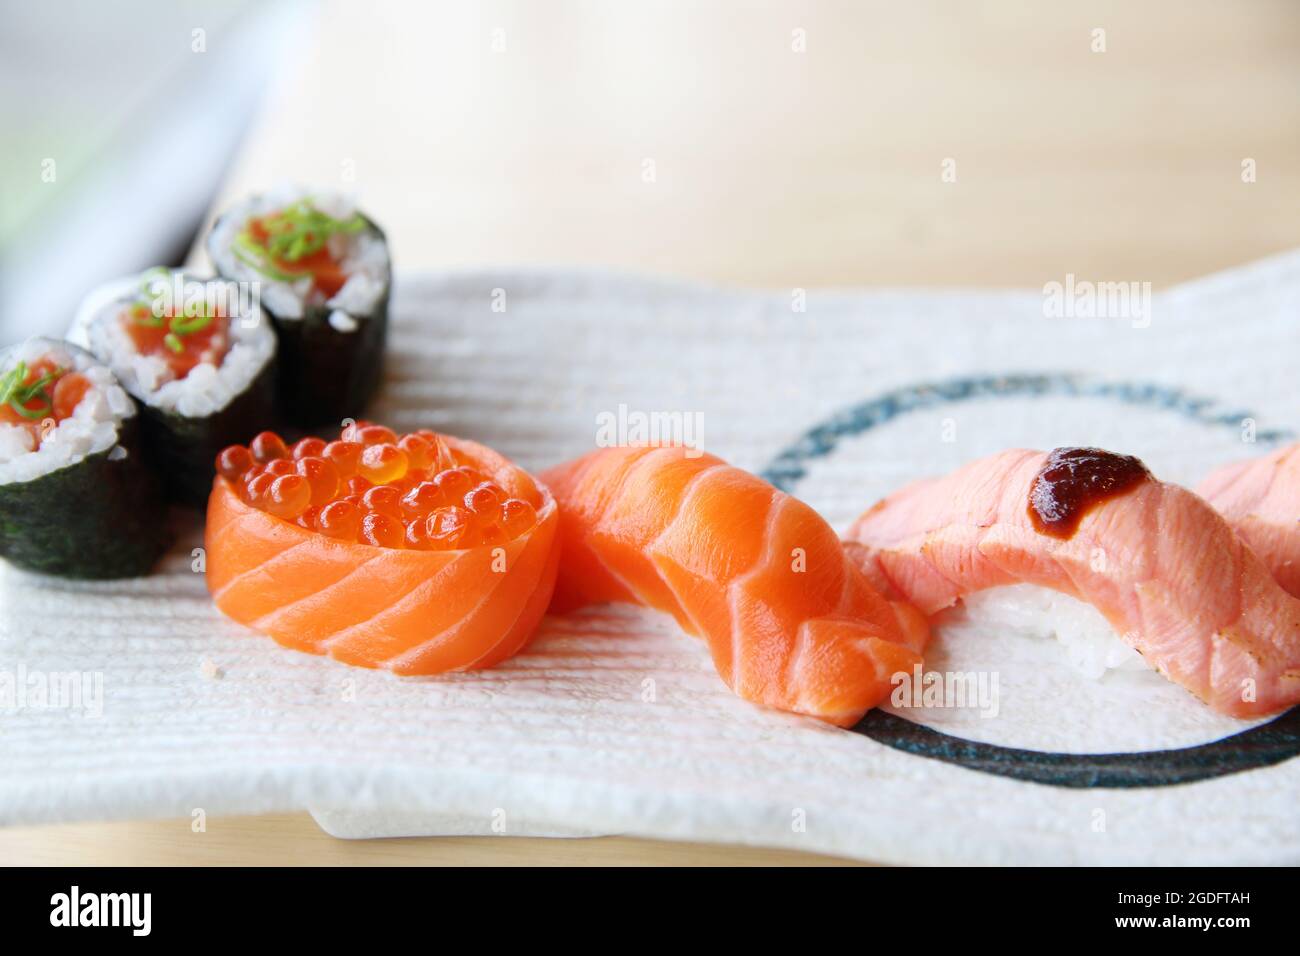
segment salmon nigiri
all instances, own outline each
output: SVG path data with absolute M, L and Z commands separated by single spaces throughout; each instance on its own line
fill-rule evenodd
M 871 577 L 931 614 L 980 589 L 1023 582 L 1058 590 L 1096 606 L 1124 641 L 1144 655 L 1146 662 L 1217 710 L 1238 717 L 1258 717 L 1300 702 L 1300 602 L 1281 589 L 1258 556 L 1202 498 L 1180 487 L 1155 480 L 1137 460 L 1094 449 L 1057 449 L 1051 454 L 1016 449 L 976 461 L 943 478 L 920 481 L 879 502 L 850 527 L 846 547 Z
M 1261 458 L 1234 463 L 1211 474 L 1197 490 L 1257 553 L 1283 588 L 1293 595 L 1300 597 L 1300 444 L 1293 444 Z
M 561 611 L 596 602 L 634 602 L 672 614 L 683 629 L 706 639 L 718 674 L 740 697 L 774 708 L 813 716 L 840 725 L 851 725 L 889 693 L 893 674 L 918 666 L 929 627 L 914 608 L 886 601 L 846 558 L 833 530 L 809 507 L 758 478 L 711 456 L 678 447 L 620 447 L 600 450 L 543 474 L 560 507 L 561 568 L 552 610 Z
M 558 560 L 556 506 L 548 491 L 498 453 L 475 443 L 424 431 L 400 437 L 383 427 L 364 423 L 348 427 L 339 442 L 307 437 L 288 449 L 275 433 L 261 433 L 248 448 L 235 445 L 222 452 L 208 506 L 205 539 L 208 586 L 219 609 L 233 619 L 270 636 L 284 646 L 401 674 L 429 674 L 490 666 L 516 653 L 532 635 L 551 597 Z

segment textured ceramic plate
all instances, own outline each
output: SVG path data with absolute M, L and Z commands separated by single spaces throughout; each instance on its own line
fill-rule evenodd
M 603 832 L 786 846 L 894 862 L 1300 862 L 1294 719 L 1250 724 L 1220 718 L 1151 673 L 1080 678 L 1054 640 L 1010 635 L 959 612 L 943 623 L 928 666 L 999 673 L 998 716 L 966 710 L 879 712 L 851 731 L 755 708 L 733 697 L 716 677 L 701 643 L 680 634 L 668 619 L 629 608 L 601 608 L 547 621 L 527 652 L 489 673 L 402 680 L 287 651 L 221 618 L 209 603 L 190 551 L 201 541 L 198 525 L 176 514 L 181 540 L 158 575 L 129 583 L 71 584 L 3 569 L 0 580 L 0 670 L 14 686 L 83 687 L 79 700 L 11 701 L 0 716 L 0 822 L 313 809 L 329 831 L 348 836 L 438 832 L 575 835 Z M 840 527 L 880 496 L 909 480 L 1011 445 L 1098 444 L 1141 455 L 1160 477 L 1192 484 L 1218 464 L 1264 452 L 1300 426 L 1294 365 L 1300 258 L 1291 255 L 1154 295 L 1145 316 L 1051 318 L 1042 293 L 753 293 L 586 273 L 492 273 L 398 277 L 388 377 L 373 417 L 400 428 L 431 427 L 484 441 L 534 470 L 591 449 L 601 413 L 675 411 L 698 416 L 703 446 L 796 492 Z

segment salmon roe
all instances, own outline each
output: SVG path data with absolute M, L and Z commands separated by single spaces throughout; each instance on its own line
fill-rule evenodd
M 306 437 L 295 443 L 291 449 L 292 456 L 296 461 L 309 457 L 321 457 L 326 446 L 326 442 L 322 439 L 317 437 Z
M 357 473 L 362 447 L 359 443 L 343 440 L 327 443 L 323 449 L 322 456 L 333 463 L 338 472 L 341 479 L 349 479 Z
M 219 477 L 231 483 L 245 503 L 282 520 L 335 539 L 382 548 L 429 551 L 501 546 L 529 532 L 538 522 L 535 504 L 512 496 L 502 485 L 460 456 L 439 433 L 423 430 L 400 435 L 383 426 L 362 420 L 345 427 L 337 441 L 308 436 L 288 446 L 278 434 L 268 431 L 257 435 L 248 447 L 232 445 L 217 455 L 216 468 Z
M 253 458 L 258 462 L 264 463 L 277 459 L 287 458 L 289 454 L 285 444 L 278 434 L 270 431 L 264 431 L 256 436 L 250 444 L 249 448 Z
M 305 478 L 295 473 L 278 476 L 270 487 L 266 496 L 265 511 L 278 517 L 288 519 L 295 519 L 309 507 L 311 498 L 311 489 Z
M 341 484 L 338 471 L 333 462 L 324 458 L 308 456 L 299 459 L 296 464 L 296 472 L 308 482 L 311 490 L 311 505 L 319 507 L 335 499 Z
M 386 484 L 403 479 L 409 468 L 409 462 L 406 454 L 395 443 L 383 442 L 369 445 L 363 450 L 358 467 L 359 474 L 374 484 Z

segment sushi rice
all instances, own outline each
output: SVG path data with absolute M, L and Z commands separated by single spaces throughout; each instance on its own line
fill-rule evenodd
M 207 239 L 207 249 L 217 273 L 226 279 L 258 285 L 262 304 L 279 339 L 278 384 L 280 410 L 288 423 L 302 427 L 339 423 L 346 417 L 360 417 L 380 383 L 386 345 L 391 268 L 388 246 L 381 228 L 358 211 L 352 199 L 334 192 L 308 192 L 298 187 L 284 187 L 237 204 L 218 219 Z M 272 253 L 276 241 L 284 245 Z
M 987 589 L 964 596 L 962 603 L 970 620 L 1032 639 L 1055 638 L 1061 645 L 1072 668 L 1083 677 L 1098 681 L 1111 670 L 1142 671 L 1151 669 L 1138 652 L 1123 642 L 1103 615 L 1091 605 L 1058 591 L 1030 584 L 1022 583 Z
M 179 272 L 154 270 L 110 282 L 83 301 L 67 338 L 105 360 L 129 393 L 148 406 L 190 418 L 202 418 L 225 409 L 235 398 L 246 392 L 275 355 L 276 339 L 258 304 L 256 294 L 242 297 L 236 284 L 215 279 L 199 280 Z M 141 289 L 161 293 L 165 286 L 183 290 L 186 296 L 201 295 L 208 306 L 239 304 L 240 308 L 227 312 L 231 346 L 218 365 L 203 361 L 186 375 L 177 379 L 165 361 L 157 357 L 139 354 L 122 323 L 116 320 L 123 306 Z
M 0 352 L 0 376 L 19 375 L 6 383 L 6 396 L 15 395 L 10 386 L 22 379 L 21 363 L 30 371 L 44 363 L 54 366 L 52 385 L 75 373 L 84 389 L 71 411 L 60 410 L 57 384 L 50 397 L 19 398 L 20 405 L 32 410 L 27 423 L 0 422 L 0 556 L 28 570 L 77 578 L 102 579 L 129 577 L 148 573 L 170 542 L 166 511 L 157 479 L 144 462 L 140 444 L 140 423 L 135 404 L 107 367 L 79 347 L 59 340 L 35 338 Z M 45 409 L 30 403 L 46 400 Z

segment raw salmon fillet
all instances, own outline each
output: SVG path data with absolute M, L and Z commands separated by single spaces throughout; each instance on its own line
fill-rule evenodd
M 838 725 L 851 725 L 890 692 L 892 675 L 919 665 L 929 628 L 914 608 L 885 600 L 847 559 L 834 531 L 809 507 L 758 478 L 711 456 L 680 447 L 618 447 L 597 451 L 542 475 L 560 507 L 561 566 L 552 610 L 560 612 L 591 603 L 627 601 L 671 613 L 683 630 L 706 639 L 719 676 L 742 698 L 774 708 L 813 716 Z
M 1285 593 L 1256 554 L 1201 497 L 1178 486 L 1149 479 L 1087 511 L 1073 536 L 1065 540 L 1036 531 L 1027 512 L 1030 488 L 1047 457 L 1039 451 L 1013 450 L 976 461 L 945 477 L 917 482 L 876 504 L 850 527 L 846 548 L 872 578 L 931 614 L 980 589 L 1021 582 L 1052 588 L 1093 604 L 1150 665 L 1220 712 L 1239 717 L 1259 717 L 1300 702 L 1300 601 Z
M 1294 444 L 1261 458 L 1231 464 L 1213 473 L 1197 489 L 1257 553 L 1282 587 L 1294 596 L 1300 597 L 1300 444 Z
M 532 635 L 550 600 L 558 565 L 557 506 L 547 490 L 499 454 L 477 443 L 446 437 L 448 444 L 465 460 L 516 496 L 537 506 L 537 523 L 529 531 L 500 545 L 443 551 L 398 550 L 331 538 L 276 517 L 243 502 L 229 481 L 217 476 L 209 501 L 205 537 L 208 586 L 219 609 L 231 618 L 271 637 L 286 647 L 329 656 L 347 663 L 413 676 L 488 667 L 518 652 Z

